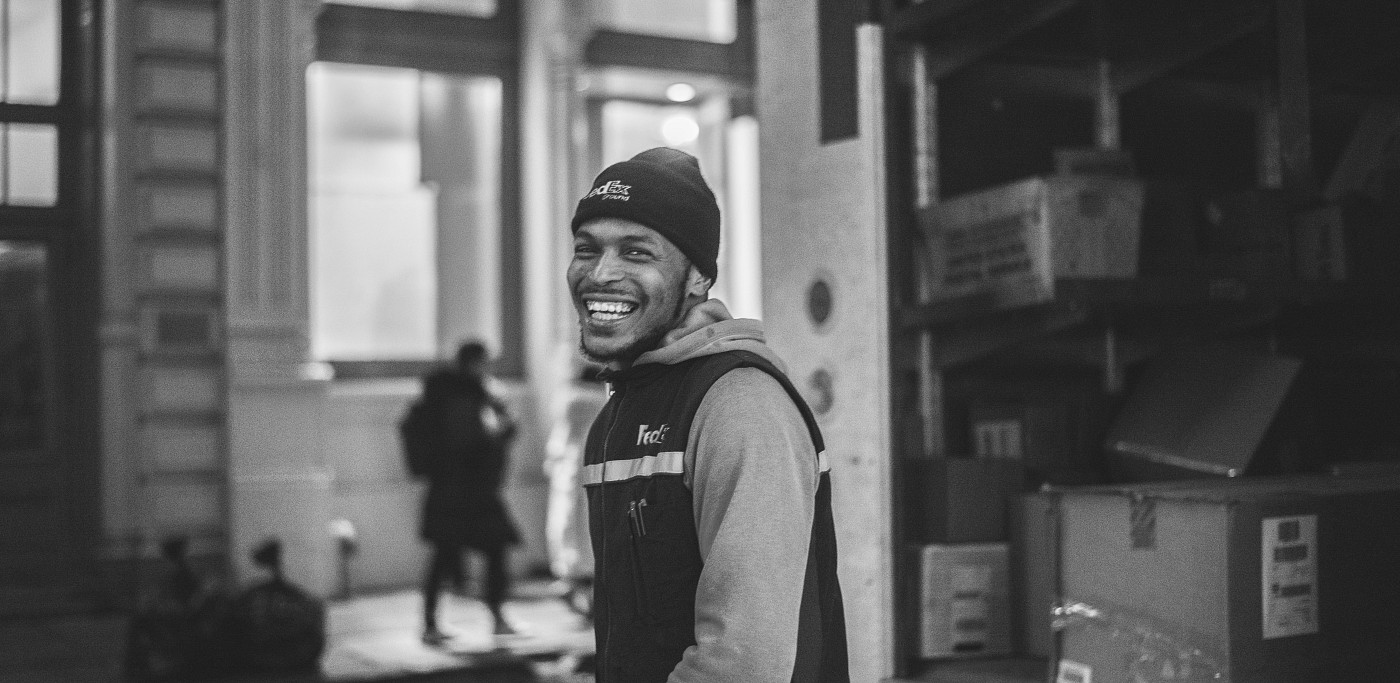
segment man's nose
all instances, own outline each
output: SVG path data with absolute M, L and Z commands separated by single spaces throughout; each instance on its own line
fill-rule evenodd
M 606 283 L 621 280 L 625 272 L 624 263 L 618 254 L 604 251 L 598 258 L 589 272 L 589 278 L 596 283 Z

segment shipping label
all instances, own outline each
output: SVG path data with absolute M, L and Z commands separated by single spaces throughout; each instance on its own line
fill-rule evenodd
M 1319 629 L 1317 515 L 1266 518 L 1262 520 L 1262 551 L 1261 560 L 1263 609 L 1262 618 L 1262 638 L 1267 639 L 1318 633 Z

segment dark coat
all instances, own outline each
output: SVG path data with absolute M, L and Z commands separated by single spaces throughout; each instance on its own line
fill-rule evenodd
M 520 542 L 520 537 L 501 497 L 509 444 L 515 430 L 503 406 L 477 379 L 448 371 L 441 371 L 425 377 L 422 403 L 437 436 L 432 452 L 434 461 L 427 474 L 429 485 L 422 512 L 420 537 L 435 544 L 491 550 Z M 493 432 L 483 418 L 490 411 L 495 411 L 501 428 Z

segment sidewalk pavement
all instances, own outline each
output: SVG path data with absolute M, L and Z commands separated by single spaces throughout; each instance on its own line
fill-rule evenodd
M 592 675 L 574 672 L 578 661 L 593 652 L 592 627 L 567 607 L 547 582 L 519 582 L 504 611 L 520 632 L 516 636 L 492 637 L 490 613 L 480 601 L 445 593 L 439 612 L 444 628 L 457 637 L 440 647 L 430 647 L 421 643 L 421 599 L 416 590 L 401 590 L 330 601 L 327 612 L 327 642 L 318 674 L 250 679 L 224 679 L 224 683 L 351 683 L 396 681 L 478 683 L 592 683 Z M 123 615 L 0 620 L 0 683 L 120 683 L 121 663 L 129 619 Z

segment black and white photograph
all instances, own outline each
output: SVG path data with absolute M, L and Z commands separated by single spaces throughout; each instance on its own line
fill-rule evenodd
M 1400 677 L 1400 299 L 1400 3 L 1395 0 L 0 0 L 0 683 L 1387 683 Z

